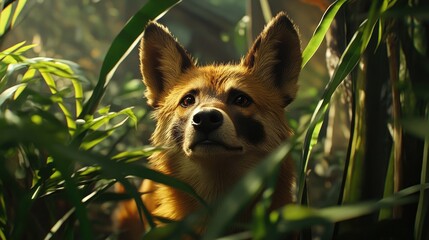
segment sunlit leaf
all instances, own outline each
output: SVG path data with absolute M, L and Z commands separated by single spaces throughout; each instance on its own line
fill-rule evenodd
M 111 158 L 119 161 L 133 162 L 131 161 L 139 160 L 145 157 L 148 157 L 154 153 L 160 151 L 161 149 L 153 147 L 146 147 L 141 150 L 137 150 L 133 151 L 129 150 L 129 151 L 119 153 Z
M 1 11 L 0 18 L 0 36 L 1 36 L 5 33 L 9 26 L 10 19 L 12 12 L 12 4 L 9 5 Z
M 30 49 L 31 49 L 36 45 L 25 45 L 25 41 L 23 41 L 10 47 L 7 49 L 0 52 L 0 58 L 1 62 L 9 64 L 22 62 L 26 59 L 22 54 Z
M 338 0 L 331 4 L 324 14 L 312 37 L 308 43 L 302 54 L 303 56 L 302 68 L 304 67 L 314 54 L 317 50 L 322 42 L 329 28 L 337 13 L 343 4 L 349 0 Z
M 24 74 L 21 81 L 24 82 L 28 82 L 33 79 L 34 79 L 37 72 L 37 69 L 36 69 L 32 67 L 30 67 Z
M 384 198 L 378 201 L 371 201 L 339 206 L 329 207 L 318 209 L 297 205 L 288 205 L 281 209 L 272 213 L 276 215 L 279 211 L 281 218 L 272 223 L 277 227 L 274 229 L 278 230 L 274 233 L 277 237 L 289 232 L 307 228 L 314 226 L 318 226 L 352 219 L 363 216 L 383 208 L 391 208 L 395 206 L 407 204 L 418 201 L 414 194 L 422 188 L 427 189 L 429 188 L 429 184 L 425 184 L 423 185 L 417 185 L 404 189 L 392 196 Z
M 428 216 L 429 204 L 429 192 L 423 186 L 429 184 L 429 137 L 425 137 L 424 146 L 422 160 L 422 168 L 420 176 L 420 183 L 422 187 L 419 192 L 419 200 L 417 206 L 417 210 L 415 219 L 414 236 L 416 236 L 416 239 L 423 239 L 423 237 L 427 232 L 427 220 L 425 224 L 425 220 Z
M 181 0 L 165 0 L 161 1 L 155 0 L 150 0 L 134 15 L 133 15 L 126 25 L 114 39 L 106 55 L 102 65 L 97 84 L 90 98 L 84 107 L 80 117 L 85 116 L 94 112 L 101 99 L 104 94 L 106 88 L 116 69 L 123 60 L 131 51 L 139 41 L 145 27 L 149 20 L 153 20 L 157 18 L 180 1 Z
M 362 32 L 363 30 L 362 36 L 363 42 L 361 51 L 363 52 L 368 44 L 373 34 L 374 29 L 377 23 L 380 19 L 380 17 L 387 9 L 389 0 L 383 0 L 381 1 L 372 1 L 372 3 L 368 14 L 368 18 L 366 20 L 367 22 L 363 28 Z M 380 28 L 381 29 L 382 29 L 381 22 L 379 22 Z M 378 41 L 381 41 L 381 38 L 379 38 Z M 380 31 L 379 34 L 381 34 Z
M 99 143 L 106 139 L 108 137 L 113 133 L 113 128 L 112 130 L 102 131 L 98 130 L 88 134 L 84 139 L 82 142 L 81 147 L 82 149 L 87 150 L 88 150 L 95 146 Z
M 22 10 L 27 2 L 27 0 L 18 0 L 17 3 L 13 16 L 11 20 L 11 27 L 14 27 L 16 23 L 16 21 L 18 17 L 21 13 Z
M 362 35 L 362 30 L 365 25 L 365 22 L 355 34 L 342 55 L 336 68 L 322 95 L 314 112 L 305 137 L 302 158 L 302 164 L 300 170 L 298 193 L 298 201 L 301 202 L 302 198 L 305 181 L 305 175 L 312 147 L 311 143 L 314 138 L 313 133 L 320 122 L 323 121 L 323 117 L 329 105 L 332 95 L 340 84 L 345 78 L 354 68 L 357 64 L 362 54 L 362 48 L 363 44 Z
M 135 125 L 137 121 L 137 117 L 133 114 L 132 107 L 129 108 L 126 108 L 118 112 L 113 112 L 104 113 L 105 111 L 110 109 L 106 108 L 105 110 L 101 111 L 105 114 L 105 115 L 95 118 L 87 118 L 84 124 L 79 127 L 79 132 L 82 132 L 90 129 L 94 131 L 99 129 L 103 127 L 107 127 L 111 120 L 120 116 L 124 116 L 131 119 L 131 120 Z M 122 120 L 120 124 L 124 123 Z
M 18 49 L 25 45 L 26 41 L 21 41 L 23 42 L 20 42 L 2 51 L 2 53 L 6 53 L 9 54 L 14 52 Z
M 110 105 L 106 105 L 108 106 L 105 106 L 101 108 L 99 108 L 97 112 L 99 113 L 97 114 L 104 115 L 105 115 L 109 113 L 110 111 Z
M 116 129 L 123 125 L 128 119 L 129 118 L 126 118 L 120 122 L 112 127 L 102 131 L 98 130 L 90 133 L 85 137 L 81 145 L 82 149 L 87 150 L 93 147 L 104 140 L 111 135 L 114 131 Z
M 82 110 L 83 106 L 83 102 L 84 98 L 83 94 L 83 89 L 82 85 L 80 81 L 75 79 L 73 79 L 71 80 L 74 90 L 75 106 L 76 112 L 76 116 L 79 116 Z
M 15 91 L 21 87 L 25 86 L 27 84 L 21 83 L 23 84 L 18 84 L 11 87 L 7 89 L 0 94 L 0 106 L 15 93 Z
M 48 86 L 53 96 L 58 96 L 59 98 L 57 102 L 58 105 L 65 117 L 66 121 L 70 134 L 71 135 L 73 135 L 76 129 L 76 123 L 73 116 L 70 111 L 67 107 L 63 102 L 63 99 L 58 95 L 56 95 L 58 92 L 55 81 L 54 80 L 52 76 L 48 73 L 41 71 L 40 73 Z
M 265 23 L 268 23 L 273 17 L 273 15 L 272 15 L 270 6 L 268 0 L 260 0 L 261 9 L 264 17 Z

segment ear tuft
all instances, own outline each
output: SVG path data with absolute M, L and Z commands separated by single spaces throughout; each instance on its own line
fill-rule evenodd
M 274 17 L 266 26 L 258 37 L 242 62 L 242 64 L 260 79 L 273 87 L 281 89 L 284 101 L 284 106 L 288 105 L 295 97 L 298 87 L 297 82 L 301 67 L 302 59 L 300 41 L 297 28 L 285 13 L 281 12 Z
M 157 107 L 162 100 L 166 92 L 172 87 L 173 87 L 178 77 L 190 68 L 194 66 L 192 59 L 187 53 L 185 49 L 179 44 L 166 27 L 151 20 L 146 27 L 141 44 L 140 50 L 141 70 L 143 76 L 143 80 L 147 88 L 145 95 L 148 100 L 148 104 L 153 107 Z

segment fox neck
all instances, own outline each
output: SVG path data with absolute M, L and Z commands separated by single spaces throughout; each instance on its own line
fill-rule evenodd
M 161 152 L 152 156 L 150 160 L 155 169 L 189 184 L 204 201 L 210 205 L 215 203 L 225 195 L 238 180 L 260 161 L 263 155 L 253 154 L 247 154 L 246 159 L 235 158 L 231 159 L 222 159 L 227 165 L 213 169 L 201 163 L 197 164 L 184 156 L 177 153 L 173 154 L 171 153 Z M 158 207 L 153 213 L 156 215 L 173 220 L 179 220 L 201 208 L 203 206 L 192 196 L 174 188 L 164 185 L 159 184 L 157 190 L 155 190 L 154 195 L 158 202 Z M 281 173 L 276 184 L 281 187 L 276 189 L 273 196 L 272 209 L 275 209 L 287 203 L 292 203 L 292 193 L 291 191 L 294 180 L 293 171 L 293 165 L 291 161 L 285 159 L 281 165 Z M 242 219 L 249 219 L 247 217 Z
M 223 156 L 218 159 L 214 158 L 208 159 L 200 159 L 197 161 L 189 159 L 185 155 L 176 153 L 164 153 L 152 159 L 153 166 L 159 171 L 176 178 L 190 185 L 196 192 L 202 198 L 209 203 L 212 203 L 221 197 L 245 174 L 252 168 L 263 158 L 263 154 L 255 154 L 237 157 L 235 156 L 227 157 Z

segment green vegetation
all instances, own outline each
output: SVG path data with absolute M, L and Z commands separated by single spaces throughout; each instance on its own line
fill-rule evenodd
M 329 32 L 335 39 L 341 39 L 339 59 L 316 107 L 309 122 L 295 126 L 295 136 L 282 145 L 242 179 L 231 190 L 217 205 L 202 209 L 213 213 L 203 239 L 212 239 L 223 236 L 224 230 L 246 203 L 263 191 L 263 196 L 256 206 L 248 231 L 224 238 L 229 239 L 244 239 L 252 235 L 255 239 L 279 239 L 287 233 L 301 231 L 301 239 L 310 239 L 315 236 L 325 239 L 429 239 L 429 171 L 429 74 L 428 27 L 429 5 L 417 0 L 412 1 L 394 0 L 360 1 L 337 0 L 329 7 L 304 52 L 304 67 L 318 49 L 333 21 L 338 28 L 348 29 L 345 33 Z M 109 237 L 109 232 L 99 228 L 108 224 L 95 217 L 100 206 L 131 198 L 135 199 L 141 211 L 151 223 L 145 239 L 180 239 L 183 234 L 191 234 L 198 212 L 181 221 L 155 227 L 141 200 L 133 179 L 148 179 L 172 186 L 188 193 L 203 202 L 188 185 L 154 171 L 145 165 L 145 158 L 157 149 L 135 146 L 128 148 L 120 147 L 135 129 L 137 124 L 148 120 L 146 111 L 141 109 L 137 111 L 131 106 L 113 110 L 100 104 L 115 70 L 139 40 L 145 24 L 179 2 L 173 0 L 163 1 L 149 0 L 127 23 L 112 42 L 104 60 L 95 87 L 91 86 L 78 65 L 70 61 L 43 57 L 27 58 L 26 53 L 35 46 L 22 42 L 0 51 L 0 239 L 92 239 Z M 334 101 L 334 92 L 347 93 L 350 101 L 350 120 L 347 152 L 339 157 L 343 163 L 338 188 L 339 193 L 333 198 L 337 205 L 318 208 L 308 202 L 308 193 L 312 187 L 306 180 L 313 153 L 320 147 L 324 127 L 327 123 L 326 113 Z M 273 212 L 268 211 L 276 168 L 285 155 L 299 153 L 297 197 L 299 204 L 286 206 Z M 17 19 L 27 1 L 1 1 L 0 34 L 2 38 L 14 28 Z M 132 94 L 141 95 L 143 86 L 129 82 L 120 98 Z M 116 183 L 122 184 L 129 194 L 117 194 L 108 190 Z

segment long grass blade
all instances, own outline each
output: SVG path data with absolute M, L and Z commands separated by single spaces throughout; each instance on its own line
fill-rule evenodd
M 143 222 L 143 216 L 144 216 L 150 228 L 154 228 L 155 224 L 152 216 L 142 200 L 141 195 L 135 187 L 125 179 L 118 179 L 118 180 L 124 188 L 126 192 L 132 196 L 136 204 L 141 211 L 139 211 L 139 216 L 141 221 Z
M 272 213 L 281 216 L 274 224 L 275 230 L 273 239 L 278 239 L 286 233 L 315 226 L 326 226 L 333 223 L 349 220 L 366 215 L 384 208 L 391 208 L 399 205 L 403 205 L 415 202 L 418 200 L 414 195 L 422 189 L 426 190 L 429 189 L 429 183 L 412 186 L 398 192 L 394 195 L 377 201 L 362 202 L 353 204 L 316 209 L 297 205 L 288 205 L 281 209 Z
M 364 44 L 361 46 L 366 46 L 370 40 L 376 24 L 380 17 L 381 13 L 385 11 L 386 10 L 388 5 L 388 1 L 384 0 L 382 1 L 372 1 L 367 20 L 367 23 L 363 30 L 363 34 L 362 39 L 364 40 Z
M 75 108 L 76 116 L 79 116 L 82 111 L 83 107 L 83 98 L 84 100 L 83 93 L 83 89 L 82 85 L 80 81 L 75 79 L 71 79 L 72 85 L 73 85 L 75 102 Z
M 4 102 L 8 99 L 21 87 L 27 85 L 23 83 L 21 84 L 15 85 L 7 89 L 0 94 L 0 107 L 2 106 Z
M 22 11 L 22 10 L 27 2 L 27 0 L 18 0 L 18 2 L 15 9 L 13 16 L 11 20 L 11 27 L 14 27 L 18 18 Z
M 73 207 L 62 216 L 61 219 L 58 220 L 50 230 L 48 234 L 45 236 L 44 240 L 49 240 L 54 238 L 55 236 L 55 235 L 61 227 L 75 212 L 75 208 Z
M 60 97 L 59 97 L 55 99 L 57 99 L 57 103 L 59 107 L 63 113 L 65 117 L 69 132 L 71 136 L 73 135 L 76 129 L 76 123 L 73 116 L 67 107 L 64 103 L 62 98 Z M 53 95 L 58 95 L 58 91 L 56 85 L 56 84 L 51 74 L 47 73 L 43 71 L 40 71 L 41 74 L 46 83 L 49 88 L 49 89 Z
M 8 6 L 1 10 L 0 17 L 0 36 L 4 35 L 7 30 L 9 26 L 10 18 L 12 13 L 12 9 L 13 5 L 8 5 Z
M 10 54 L 16 51 L 21 48 L 21 47 L 25 45 L 25 43 L 27 42 L 23 41 L 21 42 L 20 42 L 2 51 L 2 54 Z
M 301 203 L 305 181 L 305 175 L 311 151 L 315 143 L 316 143 L 314 134 L 317 126 L 323 121 L 323 117 L 329 105 L 332 95 L 336 89 L 344 79 L 354 68 L 357 64 L 361 56 L 362 36 L 362 31 L 357 31 L 342 56 L 336 69 L 326 87 L 321 99 L 318 104 L 313 114 L 305 137 L 303 149 L 302 160 L 301 159 L 302 165 L 300 171 L 298 193 L 297 201 Z
M 262 11 L 264 17 L 265 23 L 267 23 L 271 20 L 273 16 L 271 10 L 270 5 L 268 1 L 269 0 L 260 0 L 260 3 Z
M 415 240 L 419 240 L 423 239 L 425 229 L 427 232 L 427 226 L 425 226 L 425 220 L 427 216 L 429 208 L 429 194 L 427 190 L 422 187 L 419 193 L 419 200 L 417 205 L 417 209 L 415 221 L 414 234 Z M 425 139 L 424 144 L 422 164 L 422 168 L 420 178 L 420 183 L 422 186 L 429 183 L 429 133 Z M 426 110 L 427 119 L 429 119 L 429 105 Z
M 83 108 L 83 109 L 79 118 L 83 118 L 85 115 L 93 113 L 97 107 L 103 96 L 106 88 L 116 69 L 124 59 L 136 45 L 139 41 L 140 38 L 148 21 L 155 19 L 162 14 L 181 1 L 179 0 L 165 0 L 161 1 L 155 0 L 149 0 L 127 23 L 125 26 L 115 38 L 112 43 L 106 55 L 101 68 L 99 78 L 96 86 L 90 98 Z
M 74 205 L 77 216 L 79 220 L 79 224 L 82 236 L 82 239 L 93 239 L 93 234 L 91 224 L 88 217 L 85 207 L 82 203 L 82 199 L 81 195 L 78 190 L 78 186 L 75 181 L 71 176 L 70 166 L 71 166 L 73 162 L 72 155 L 67 157 L 64 154 L 60 149 L 54 146 L 51 148 L 51 152 L 54 157 L 54 164 L 58 171 L 60 171 L 62 177 L 64 181 L 65 190 L 69 198 L 70 202 Z
M 303 57 L 302 68 L 304 67 L 314 54 L 317 50 L 322 42 L 329 28 L 337 13 L 343 4 L 347 2 L 349 0 L 337 0 L 328 7 L 323 16 L 312 37 L 303 52 Z
M 340 190 L 339 200 L 338 203 L 340 204 L 349 202 L 353 202 L 353 199 L 358 199 L 361 193 L 362 171 L 363 157 L 365 152 L 367 139 L 365 119 L 366 119 L 365 103 L 366 99 L 365 91 L 366 85 L 365 76 L 366 68 L 362 68 L 357 74 L 353 82 L 354 86 L 354 117 L 352 126 L 353 130 L 352 138 L 350 144 L 350 148 L 348 157 L 348 161 L 345 166 L 345 173 L 343 176 L 342 186 Z

